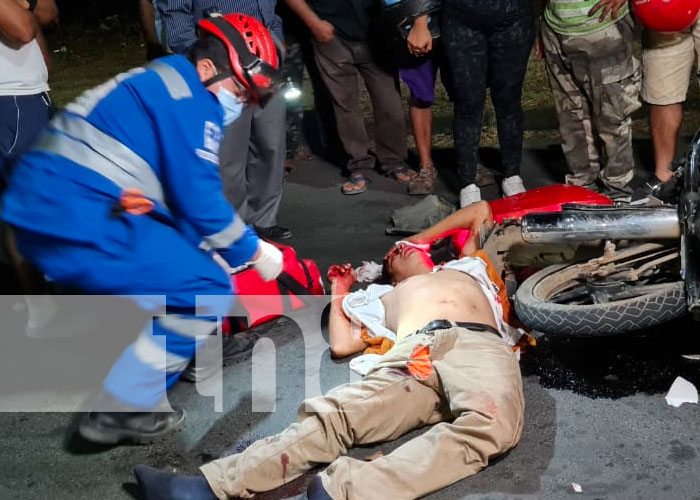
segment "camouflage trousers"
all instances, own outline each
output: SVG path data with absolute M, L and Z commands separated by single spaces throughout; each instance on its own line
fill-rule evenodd
M 563 35 L 555 32 L 544 22 L 542 28 L 542 36 L 548 76 L 558 114 L 564 152 L 570 173 L 566 177 L 567 184 L 591 186 L 598 178 L 607 186 L 628 191 L 627 186 L 634 176 L 634 162 L 632 144 L 631 114 L 641 106 L 638 96 L 640 88 L 641 74 L 639 60 L 633 52 L 633 42 L 635 35 L 635 26 L 631 15 L 602 31 L 585 35 Z

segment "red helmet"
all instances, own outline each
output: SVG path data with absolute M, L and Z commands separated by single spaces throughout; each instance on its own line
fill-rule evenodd
M 640 22 L 647 28 L 654 31 L 665 32 L 676 32 L 684 30 L 694 24 L 698 18 L 700 10 L 700 0 L 632 0 L 633 9 Z
M 217 14 L 206 17 L 199 21 L 198 25 L 200 33 L 205 33 L 215 36 L 224 43 L 228 50 L 231 68 L 236 79 L 251 95 L 256 102 L 264 101 L 281 85 L 279 69 L 280 63 L 280 56 L 275 39 L 259 20 L 253 17 L 238 13 L 222 15 Z

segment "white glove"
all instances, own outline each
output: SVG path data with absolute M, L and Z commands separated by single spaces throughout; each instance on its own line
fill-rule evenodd
M 264 281 L 272 281 L 283 271 L 283 256 L 280 250 L 266 241 L 259 240 L 259 250 L 257 259 L 248 263 L 256 269 Z

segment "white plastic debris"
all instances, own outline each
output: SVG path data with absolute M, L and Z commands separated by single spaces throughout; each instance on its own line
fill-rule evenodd
M 367 262 L 368 261 L 363 261 L 362 265 L 355 269 L 355 273 L 357 282 L 362 283 L 367 283 L 375 281 L 382 273 L 382 265 L 379 264 L 373 261 Z
M 572 481 L 571 485 L 575 493 L 582 493 L 583 490 L 580 484 L 573 482 Z
M 690 382 L 679 376 L 674 381 L 666 396 L 666 400 L 668 404 L 675 407 L 679 407 L 684 403 L 698 403 L 698 392 L 695 386 Z
M 682 355 L 682 358 L 693 361 L 700 361 L 700 354 L 685 354 L 687 355 Z

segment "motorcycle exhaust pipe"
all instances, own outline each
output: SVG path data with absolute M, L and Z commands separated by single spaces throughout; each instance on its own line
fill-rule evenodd
M 524 216 L 521 223 L 523 239 L 529 243 L 564 243 L 614 239 L 617 240 L 680 239 L 681 231 L 677 209 L 672 207 L 653 208 L 587 208 L 565 209 L 561 212 L 533 213 Z

